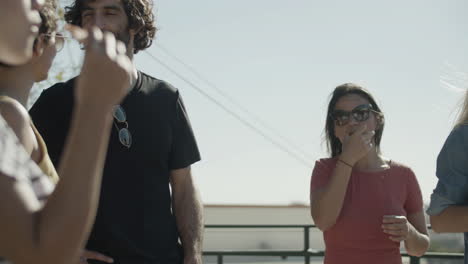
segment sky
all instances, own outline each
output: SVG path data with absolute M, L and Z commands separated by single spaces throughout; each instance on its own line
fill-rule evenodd
M 432 0 L 403 0 L 385 1 L 365 0 L 345 1 L 289 0 L 238 0 L 234 1 L 202 0 L 195 1 L 155 0 L 155 13 L 159 30 L 154 44 L 145 52 L 141 52 L 134 57 L 137 68 L 178 88 L 187 108 L 202 156 L 202 161 L 193 165 L 193 174 L 205 204 L 277 204 L 308 203 L 311 172 L 316 160 L 328 156 L 323 139 L 327 103 L 332 90 L 342 83 L 353 82 L 366 87 L 376 98 L 385 115 L 386 123 L 381 146 L 384 156 L 410 166 L 416 174 L 422 190 L 424 202 L 428 202 L 437 181 L 435 173 L 437 155 L 454 124 L 454 119 L 463 95 L 468 67 L 468 2 L 461 0 L 440 1 Z M 79 50 L 71 44 L 57 57 L 56 70 L 78 62 Z M 277 143 L 272 144 L 264 135 Z M 227 113 L 226 109 L 241 119 Z M 163 62 L 170 70 L 157 61 Z M 293 144 L 285 143 L 284 138 Z

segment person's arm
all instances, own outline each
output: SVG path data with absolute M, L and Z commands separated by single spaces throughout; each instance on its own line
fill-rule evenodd
M 427 230 L 424 213 L 422 210 L 412 214 L 407 217 L 403 216 L 384 216 L 382 226 L 383 232 L 389 235 L 389 239 L 395 242 L 399 242 L 404 241 L 406 250 L 409 255 L 421 257 L 427 251 L 430 242 Z
M 415 174 L 409 167 L 406 171 L 407 181 L 406 186 L 401 187 L 406 190 L 406 198 L 403 207 L 407 215 L 408 216 L 403 216 L 387 215 L 383 216 L 382 226 L 383 232 L 387 234 L 389 239 L 395 242 L 399 242 L 404 241 L 406 250 L 409 255 L 416 256 L 422 256 L 427 250 L 429 246 L 430 240 L 428 235 L 424 211 L 423 210 L 423 202 L 421 190 Z
M 32 263 L 41 263 L 56 264 L 71 263 L 76 260 L 83 247 L 95 215 L 100 187 L 101 176 L 112 119 L 112 106 L 118 103 L 128 88 L 132 66 L 128 58 L 122 53 L 116 54 L 116 42 L 111 34 L 103 34 L 95 27 L 87 37 L 88 43 L 82 73 L 77 86 L 75 107 L 70 132 L 68 136 L 59 172 L 61 179 L 45 205 L 41 207 L 31 188 L 24 180 L 9 178 L 0 175 L 0 220 L 0 253 L 15 264 Z M 75 30 L 74 34 L 81 34 L 81 39 L 85 38 L 86 32 Z M 25 168 L 18 167 L 18 173 Z M 113 78 L 101 78 L 107 75 Z
M 405 241 L 405 248 L 409 255 L 421 257 L 428 249 L 430 244 L 430 240 L 428 234 L 424 211 L 421 211 L 407 216 L 407 220 L 408 218 L 409 233 L 408 237 Z
M 437 169 L 436 174 L 439 179 L 437 185 L 432 194 L 430 204 L 427 212 L 430 216 L 430 220 L 433 231 L 440 233 L 445 233 L 468 232 L 468 143 L 468 125 L 463 125 L 454 129 L 448 137 L 437 159 Z
M 100 173 L 107 140 L 104 135 L 110 129 L 109 110 L 95 109 L 88 108 L 87 110 L 79 110 L 76 115 L 67 146 L 65 167 L 61 169 L 63 177 L 45 205 L 42 209 L 29 186 L 24 182 L 0 177 L 0 193 L 2 193 L 0 216 L 2 223 L 0 227 L 0 246 L 3 256 L 15 263 L 68 263 L 72 257 L 78 259 L 78 249 L 83 247 L 94 217 L 100 185 Z M 91 137 L 86 140 L 79 140 L 86 137 Z
M 172 191 L 173 209 L 175 214 L 177 226 L 180 233 L 182 245 L 184 250 L 184 264 L 202 264 L 202 251 L 204 227 L 203 212 L 203 206 L 197 189 L 192 178 L 190 167 L 186 168 L 173 170 L 172 169 L 170 179 Z
M 341 211 L 352 169 L 351 167 L 339 161 L 338 161 L 330 179 L 326 187 L 315 190 L 310 194 L 311 204 L 311 214 L 315 224 L 320 230 L 325 231 L 334 225 Z
M 440 214 L 430 216 L 430 220 L 433 231 L 437 233 L 455 233 L 468 232 L 468 206 L 454 205 L 450 205 L 443 210 Z
M 341 211 L 349 180 L 351 176 L 352 166 L 368 152 L 371 148 L 370 144 L 373 136 L 373 132 L 366 132 L 366 127 L 361 125 L 359 129 L 353 134 L 346 137 L 343 146 L 343 152 L 338 158 L 336 166 L 332 172 L 330 179 L 326 186 L 310 192 L 311 208 L 311 214 L 315 224 L 320 230 L 325 231 L 334 225 Z

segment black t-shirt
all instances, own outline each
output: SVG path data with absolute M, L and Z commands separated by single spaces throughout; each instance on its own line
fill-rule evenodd
M 121 104 L 127 116 L 128 128 L 132 136 L 132 144 L 129 149 L 119 142 L 117 127 L 113 126 L 105 165 L 98 213 L 86 249 L 98 251 L 113 257 L 116 264 L 123 262 L 139 263 L 178 262 L 181 257 L 180 246 L 177 241 L 179 237 L 175 220 L 171 207 L 171 197 L 169 183 L 170 170 L 188 167 L 201 159 L 185 108 L 177 90 L 164 82 L 140 72 L 134 88 L 126 97 Z M 50 156 L 56 167 L 58 167 L 65 139 L 68 132 L 73 105 L 73 87 L 75 78 L 65 83 L 59 83 L 44 91 L 30 111 L 34 123 L 46 142 Z

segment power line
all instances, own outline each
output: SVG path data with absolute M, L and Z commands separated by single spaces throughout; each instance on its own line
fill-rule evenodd
M 229 109 L 220 102 L 199 87 L 170 67 L 147 50 L 145 52 L 155 61 L 186 83 L 219 107 L 243 124 L 261 136 L 272 144 L 277 147 L 302 164 L 310 168 L 314 167 L 306 161 L 306 160 L 290 150 L 285 146 L 276 140 L 270 137 L 265 133 L 249 122 L 245 120 L 240 116 L 236 113 Z
M 179 58 L 162 45 L 159 43 L 155 44 L 167 55 L 181 64 L 185 67 L 200 79 L 213 89 L 217 91 L 220 95 L 229 101 L 248 115 L 255 121 L 261 125 L 265 128 L 269 130 L 275 135 L 281 139 L 291 147 L 308 159 L 311 155 L 305 151 L 300 147 L 294 143 L 271 126 L 255 114 L 242 105 L 226 92 L 219 88 L 212 82 L 210 81 L 196 70 L 196 69 Z

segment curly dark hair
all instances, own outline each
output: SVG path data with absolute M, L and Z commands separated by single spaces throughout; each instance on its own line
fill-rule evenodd
M 379 123 L 377 130 L 376 128 L 374 139 L 376 148 L 380 153 L 380 145 L 383 132 L 384 128 L 385 121 L 384 116 L 380 108 L 377 104 L 376 101 L 369 91 L 362 87 L 356 84 L 350 83 L 345 83 L 335 88 L 335 89 L 331 95 L 331 98 L 328 106 L 325 130 L 326 136 L 327 145 L 329 153 L 332 157 L 338 156 L 342 151 L 342 145 L 339 139 L 335 135 L 335 123 L 332 117 L 332 114 L 339 99 L 345 96 L 350 94 L 354 94 L 360 96 L 368 101 L 371 105 L 373 110 L 375 110 L 376 117 Z
M 152 10 L 153 8 L 153 4 L 152 0 L 121 0 L 129 22 L 129 28 L 136 31 L 134 42 L 134 54 L 138 53 L 138 51 L 143 50 L 151 46 L 157 30 L 154 17 Z M 89 1 L 96 1 L 94 0 L 77 0 L 70 6 L 66 7 L 65 19 L 68 23 L 82 27 L 81 14 L 85 3 Z

